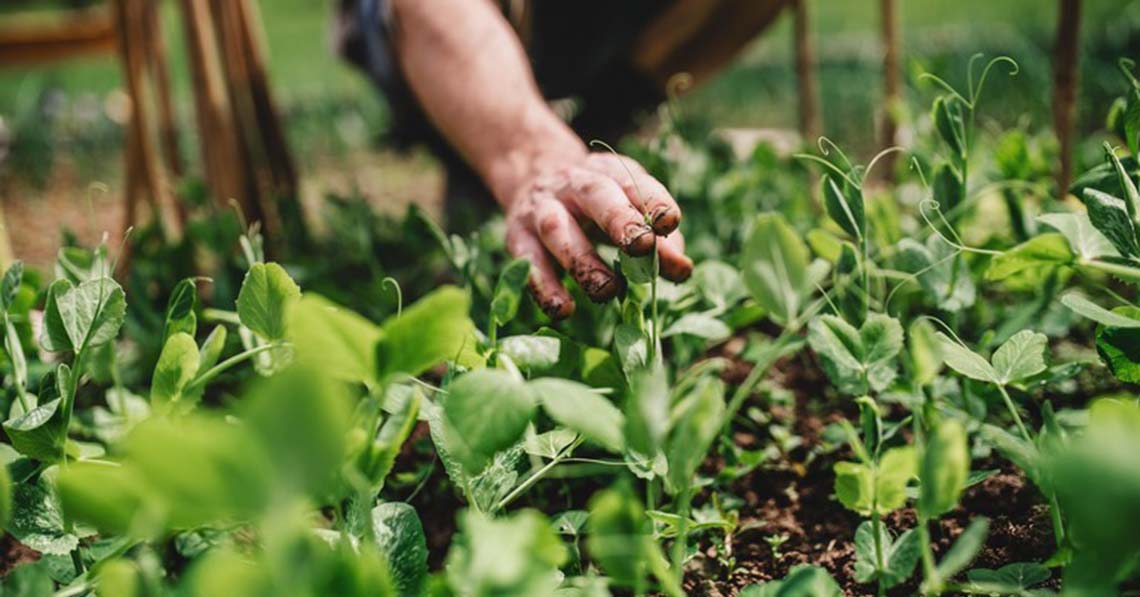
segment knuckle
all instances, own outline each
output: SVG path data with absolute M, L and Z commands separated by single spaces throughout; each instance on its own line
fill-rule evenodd
M 544 236 L 549 236 L 557 233 L 562 223 L 561 219 L 555 213 L 549 212 L 541 214 L 537 219 L 537 228 L 540 234 Z

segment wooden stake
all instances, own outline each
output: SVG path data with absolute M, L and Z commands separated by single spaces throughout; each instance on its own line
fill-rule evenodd
M 794 27 L 795 65 L 798 83 L 799 103 L 799 129 L 804 143 L 811 144 L 819 137 L 822 129 L 818 107 L 818 94 L 815 73 L 815 63 L 807 4 L 807 0 L 792 0 Z
M 1076 115 L 1077 86 L 1079 74 L 1079 40 L 1081 5 L 1080 0 L 1060 0 L 1058 16 L 1057 36 L 1055 42 L 1053 64 L 1054 69 L 1053 114 L 1054 126 L 1060 145 L 1060 168 L 1057 174 L 1058 195 L 1061 199 L 1067 196 L 1073 168 L 1073 132 Z

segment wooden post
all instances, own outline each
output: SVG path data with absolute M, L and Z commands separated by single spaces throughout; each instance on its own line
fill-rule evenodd
M 881 123 L 880 142 L 883 148 L 895 146 L 897 142 L 898 118 L 902 105 L 900 78 L 898 16 L 895 0 L 880 0 L 881 16 L 881 37 L 883 49 L 884 110 Z M 896 154 L 892 153 L 884 156 L 880 171 L 881 177 L 885 180 L 893 179 L 894 165 Z
M 1080 0 L 1060 0 L 1058 16 L 1057 35 L 1054 48 L 1053 67 L 1054 72 L 1053 111 L 1054 127 L 1060 144 L 1060 168 L 1057 174 L 1058 196 L 1063 198 L 1067 195 L 1073 168 L 1073 132 L 1076 115 L 1076 102 L 1079 61 Z
M 794 19 L 794 35 L 795 65 L 797 76 L 799 100 L 799 128 L 804 144 L 811 144 L 820 136 L 822 128 L 818 106 L 818 94 L 815 73 L 815 60 L 811 37 L 811 31 L 807 4 L 809 0 L 792 0 Z

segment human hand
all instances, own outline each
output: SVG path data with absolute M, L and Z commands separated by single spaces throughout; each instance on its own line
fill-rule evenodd
M 614 297 L 621 290 L 622 280 L 601 259 L 579 223 L 593 223 L 619 248 L 632 256 L 648 255 L 657 246 L 662 277 L 678 282 L 687 279 L 692 272 L 693 262 L 684 255 L 684 240 L 678 228 L 682 212 L 664 186 L 650 175 L 634 159 L 609 153 L 589 153 L 566 160 L 547 161 L 547 166 L 532 169 L 530 175 L 516 187 L 504 203 L 507 217 L 506 249 L 515 256 L 528 259 L 532 265 L 529 286 L 540 307 L 553 319 L 561 319 L 573 314 L 575 304 L 555 270 L 555 263 L 570 274 L 592 300 L 602 302 Z

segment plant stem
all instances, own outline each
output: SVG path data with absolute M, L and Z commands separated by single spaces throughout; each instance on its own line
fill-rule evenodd
M 529 489 L 551 470 L 571 454 L 575 448 L 583 442 L 583 438 L 579 434 L 572 443 L 567 446 L 545 465 L 533 473 L 525 480 L 499 501 L 491 511 L 493 513 L 500 511 L 524 493 Z
M 200 388 L 225 371 L 230 368 L 261 353 L 277 348 L 281 348 L 287 346 L 287 342 L 266 344 L 249 349 L 225 360 L 199 375 L 185 387 L 184 393 L 189 393 Z
M 876 563 L 875 561 L 876 568 L 879 573 L 878 578 L 878 593 L 879 597 L 884 597 L 886 589 L 884 583 L 882 573 L 884 569 L 883 552 L 883 548 L 881 539 L 882 527 L 881 516 L 877 509 L 877 503 L 872 513 L 872 528 Z
M 653 255 L 653 276 L 651 282 L 651 310 L 652 342 L 649 363 L 654 367 L 659 356 L 660 342 L 660 331 L 658 325 L 659 318 L 658 307 L 658 281 L 660 264 L 657 249 L 657 240 L 654 236 Z
M 1026 442 L 1033 443 L 1032 437 L 1023 422 L 1014 403 L 1003 385 L 999 384 L 997 386 L 1001 394 L 1006 407 L 1012 416 L 1023 438 Z
M 677 536 L 674 540 L 672 552 L 672 564 L 677 586 L 683 586 L 685 553 L 687 549 L 687 542 L 689 530 L 688 525 L 691 507 L 692 487 L 685 487 L 678 496 L 679 504 L 678 514 L 680 518 Z
M 933 588 L 935 593 L 941 593 L 942 581 L 935 566 L 927 518 L 920 517 L 918 523 L 918 528 L 922 552 L 921 551 L 925 582 L 922 584 Z

